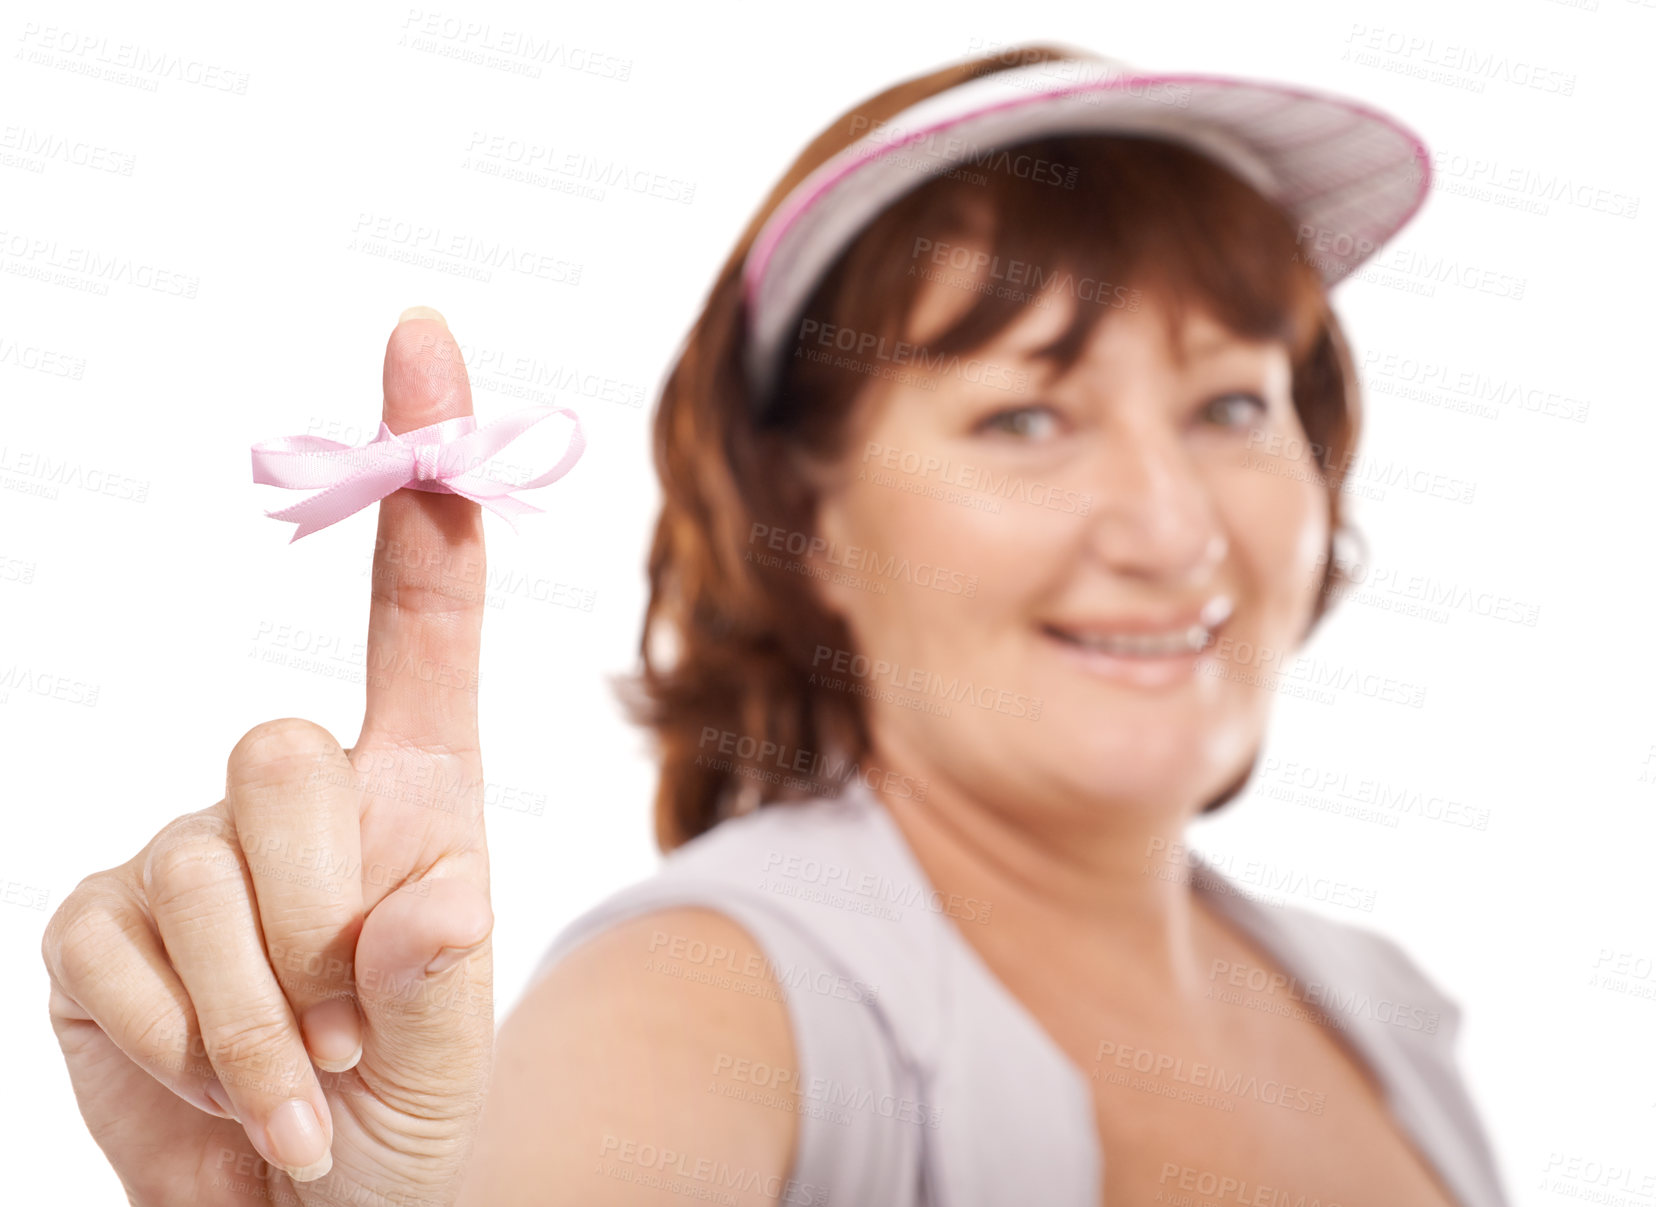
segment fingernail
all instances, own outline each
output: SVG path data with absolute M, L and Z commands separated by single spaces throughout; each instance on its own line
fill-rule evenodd
M 216 1077 L 207 1081 L 204 1091 L 204 1095 L 213 1106 L 225 1117 L 239 1122 L 239 1118 L 236 1113 L 222 1084 Z
M 342 1072 L 356 1066 L 362 1054 L 360 1021 L 354 1004 L 348 998 L 336 998 L 312 1005 L 300 1019 L 302 1033 L 308 1050 L 317 1067 L 329 1072 Z
M 436 956 L 427 966 L 425 971 L 427 975 L 436 975 L 452 967 L 457 963 L 479 952 L 486 941 L 467 947 L 445 947 L 440 949 Z
M 285 1170 L 293 1180 L 301 1182 L 316 1180 L 328 1172 L 332 1163 L 328 1142 L 315 1109 L 305 1100 L 293 1099 L 280 1104 L 270 1117 L 265 1132 L 270 1151 L 267 1155 L 272 1162 Z
M 441 313 L 431 307 L 416 305 L 405 310 L 399 317 L 398 324 L 416 319 L 429 319 L 437 321 L 447 327 L 446 321 Z

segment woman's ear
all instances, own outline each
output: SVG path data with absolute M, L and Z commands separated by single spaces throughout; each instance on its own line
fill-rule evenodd
M 781 443 L 775 450 L 778 463 L 784 470 L 785 494 L 790 514 L 798 516 L 806 537 L 804 552 L 791 554 L 790 559 L 800 562 L 808 576 L 810 590 L 826 612 L 843 623 L 849 624 L 848 585 L 843 563 L 849 549 L 858 543 L 850 506 L 856 487 L 858 464 L 851 450 L 863 447 L 864 436 L 878 409 L 884 381 L 865 382 L 845 404 L 847 411 L 831 448 L 814 447 L 807 439 Z
M 1322 573 L 1316 588 L 1316 597 L 1305 624 L 1294 647 L 1295 651 L 1303 647 L 1313 633 L 1328 617 L 1344 591 L 1348 591 L 1353 584 L 1348 575 L 1351 567 L 1364 565 L 1368 556 L 1368 545 L 1363 533 L 1342 516 L 1337 526 L 1331 526 L 1334 508 L 1331 499 L 1328 504 L 1331 524 L 1321 561 Z M 1361 558 L 1352 556 L 1351 546 L 1361 546 Z
M 788 486 L 790 504 L 802 504 L 809 500 L 815 500 L 832 485 L 831 467 L 825 464 L 817 454 L 797 445 L 788 445 L 781 451 L 786 467 L 785 481 Z
M 810 590 L 826 612 L 841 622 L 847 621 L 845 588 L 841 581 L 840 565 L 848 548 L 853 544 L 843 503 L 843 473 L 804 450 L 790 449 L 790 474 L 806 494 L 799 496 L 800 508 L 796 513 L 805 516 L 806 544 L 798 559 L 806 569 Z

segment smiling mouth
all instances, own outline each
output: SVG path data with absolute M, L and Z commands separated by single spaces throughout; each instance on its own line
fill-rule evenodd
M 1214 644 L 1217 632 L 1231 619 L 1236 605 L 1229 595 L 1215 595 L 1199 608 L 1165 611 L 1160 614 L 1072 616 L 1041 623 L 1040 630 L 1048 637 L 1085 654 L 1146 664 L 1189 662 Z
M 1048 635 L 1082 649 L 1106 653 L 1114 656 L 1150 659 L 1188 656 L 1200 652 L 1213 643 L 1215 630 L 1199 622 L 1186 627 L 1159 633 L 1077 633 L 1048 624 L 1041 626 Z

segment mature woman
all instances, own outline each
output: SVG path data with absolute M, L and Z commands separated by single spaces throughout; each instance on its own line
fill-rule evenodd
M 1395 233 L 1420 204 L 1427 182 L 1418 140 L 1372 110 L 1296 89 L 1206 77 L 1135 77 L 1107 59 L 1035 46 L 908 81 L 857 106 L 811 143 L 742 235 L 665 383 L 655 434 L 665 505 L 655 538 L 637 715 L 660 739 L 659 873 L 604 900 L 565 929 L 497 1039 L 492 1035 L 490 915 L 475 696 L 484 552 L 478 506 L 460 497 L 399 491 L 381 503 L 363 733 L 349 751 L 318 726 L 291 718 L 256 726 L 231 751 L 224 801 L 167 825 L 130 863 L 84 880 L 47 928 L 52 1016 L 87 1122 L 136 1203 L 645 1204 L 692 1198 L 737 1204 L 1281 1203 L 1498 1206 L 1506 1200 L 1452 1054 L 1458 1011 L 1397 947 L 1371 932 L 1258 900 L 1185 850 L 1186 823 L 1236 796 L 1250 775 L 1285 659 L 1321 617 L 1339 579 L 1340 486 L 1359 431 L 1355 378 L 1326 290 Z M 454 352 L 441 316 L 416 308 L 392 333 L 385 366 L 385 423 L 397 433 L 471 411 L 465 376 L 428 371 Z

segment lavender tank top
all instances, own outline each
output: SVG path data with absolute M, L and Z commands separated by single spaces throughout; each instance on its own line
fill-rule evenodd
M 1099 1207 L 1106 1154 L 1099 1150 L 1089 1077 L 1054 1042 L 957 930 L 988 921 L 993 904 L 937 895 L 884 805 L 854 779 L 839 797 L 776 804 L 726 821 L 669 854 L 654 875 L 614 893 L 572 921 L 553 941 L 534 973 L 536 980 L 564 955 L 612 923 L 663 908 L 692 906 L 718 910 L 750 932 L 783 989 L 798 1058 L 799 1132 L 787 1203 L 894 1207 L 997 1207 L 1022 1201 L 1052 1207 Z M 1191 880 L 1214 908 L 1272 955 L 1295 982 L 1274 995 L 1329 1019 L 1374 1075 L 1398 1124 L 1463 1207 L 1509 1207 L 1493 1156 L 1453 1054 L 1460 1011 L 1390 939 L 1295 907 L 1260 903 L 1210 867 Z M 731 973 L 718 952 L 690 950 L 663 937 L 660 967 L 670 975 L 716 978 Z M 731 1092 L 764 1097 L 772 1072 L 731 1068 Z M 1120 1057 L 1101 1060 L 1097 1075 L 1113 1075 Z

